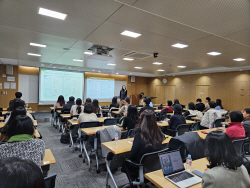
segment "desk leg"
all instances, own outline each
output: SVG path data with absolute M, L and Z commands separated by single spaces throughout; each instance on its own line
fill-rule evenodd
M 90 159 L 88 155 L 86 147 L 87 141 L 84 141 L 83 144 L 83 149 L 86 157 L 88 161 L 89 171 L 90 169 Z
M 111 161 L 108 161 L 106 157 L 105 159 L 107 171 L 106 178 L 106 187 L 110 187 L 108 182 L 109 176 L 110 176 L 114 184 L 115 188 L 119 188 L 118 187 L 115 181 L 111 171 L 110 169 L 110 165 Z
M 70 146 L 68 146 L 73 148 L 72 152 L 73 151 L 74 153 L 74 145 L 71 131 L 70 126 L 71 126 L 73 125 L 69 124 L 69 128 L 70 140 Z

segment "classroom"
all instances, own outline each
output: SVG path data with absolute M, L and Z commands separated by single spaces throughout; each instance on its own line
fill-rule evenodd
M 250 10 L 250 1 L 163 0 L 84 0 L 78 1 L 66 0 L 62 1 L 26 0 L 21 1 L 2 0 L 0 6 L 0 188 L 144 188 L 250 188 Z

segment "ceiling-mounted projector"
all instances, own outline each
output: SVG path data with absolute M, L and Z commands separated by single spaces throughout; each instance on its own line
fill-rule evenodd
M 111 48 L 104 46 L 95 45 L 93 46 L 87 50 L 91 50 L 93 54 L 93 55 L 88 56 L 87 58 L 90 59 L 94 59 L 98 60 L 105 61 L 109 60 L 113 58 L 112 55 L 109 55 L 109 52 L 115 48 Z

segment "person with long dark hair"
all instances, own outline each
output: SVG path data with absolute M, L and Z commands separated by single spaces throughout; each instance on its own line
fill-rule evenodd
M 127 90 L 125 85 L 123 85 L 121 90 L 120 91 L 120 101 L 125 100 L 125 99 L 127 96 Z
M 91 104 L 92 102 L 91 98 L 86 98 L 86 100 L 84 106 L 88 104 Z
M 216 99 L 216 105 L 215 110 L 219 110 L 224 109 L 222 105 L 222 103 L 221 99 Z
M 193 102 L 189 102 L 191 103 L 188 103 L 188 109 L 183 115 L 184 117 L 188 117 L 190 115 L 195 115 L 197 117 L 202 118 L 203 116 L 202 112 L 200 112 L 200 111 L 196 109 L 195 104 Z
M 114 108 L 119 108 L 120 105 L 117 103 L 117 97 L 113 97 L 112 102 L 112 104 L 110 104 L 109 109 Z
M 209 162 L 208 169 L 203 173 L 202 180 L 202 188 L 234 188 L 238 187 L 243 188 L 250 188 L 250 180 L 249 175 L 246 169 L 243 165 L 243 161 L 242 157 L 238 156 L 236 152 L 235 148 L 227 134 L 221 131 L 211 131 L 207 136 L 205 142 L 205 155 Z
M 62 95 L 61 94 L 58 98 L 58 99 L 55 105 L 54 106 L 54 112 L 56 108 L 63 108 L 63 107 L 65 104 L 64 96 Z
M 137 110 L 136 106 L 132 105 L 129 105 L 128 108 L 128 110 L 125 117 L 124 118 L 123 123 L 122 125 L 124 129 L 128 129 L 128 131 L 129 133 L 129 130 L 134 129 L 136 124 L 140 123 L 139 122 L 138 110 Z
M 71 108 L 70 112 L 71 116 L 74 115 L 78 115 L 83 112 L 84 108 L 82 105 L 82 101 L 79 97 L 76 101 L 76 105 L 73 105 Z
M 173 106 L 177 104 L 180 104 L 178 99 L 174 99 L 174 103 Z
M 99 104 L 99 101 L 96 99 L 94 99 L 92 105 L 93 103 L 93 112 L 96 114 L 101 114 L 102 110 Z

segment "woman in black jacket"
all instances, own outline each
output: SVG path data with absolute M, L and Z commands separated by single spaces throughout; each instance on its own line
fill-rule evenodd
M 130 129 L 134 129 L 136 124 L 140 123 L 139 122 L 138 110 L 137 109 L 134 105 L 129 105 L 127 114 L 126 115 L 124 118 L 123 123 L 122 125 L 124 129 L 128 129 L 128 133 Z
M 126 87 L 127 86 L 123 85 L 121 90 L 120 91 L 120 101 L 125 100 L 126 96 L 127 98 L 127 92 Z

